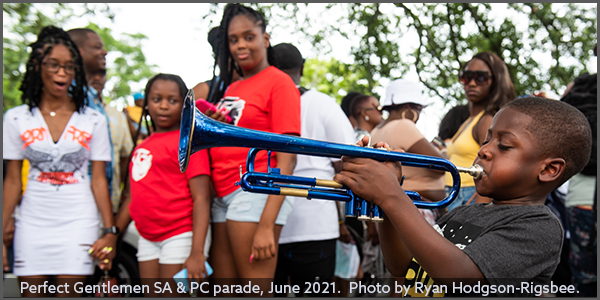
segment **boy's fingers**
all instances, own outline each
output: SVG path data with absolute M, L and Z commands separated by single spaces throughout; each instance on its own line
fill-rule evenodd
M 348 187 L 355 186 L 356 182 L 357 181 L 350 177 L 349 177 L 346 172 L 342 171 L 342 172 L 335 175 L 334 176 L 333 180 Z

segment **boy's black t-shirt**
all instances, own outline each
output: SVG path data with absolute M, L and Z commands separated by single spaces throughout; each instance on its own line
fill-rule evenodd
M 487 280 L 489 285 L 513 285 L 520 288 L 523 281 L 539 284 L 546 284 L 554 272 L 559 262 L 563 236 L 563 230 L 557 217 L 545 206 L 514 206 L 510 205 L 500 206 L 484 204 L 474 204 L 457 207 L 442 217 L 434 227 L 441 234 L 458 247 L 472 259 Z M 517 290 L 515 294 L 527 294 Z M 413 270 L 414 273 L 421 270 Z

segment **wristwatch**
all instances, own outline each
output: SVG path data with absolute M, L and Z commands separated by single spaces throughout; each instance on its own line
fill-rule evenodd
M 104 234 L 113 233 L 111 234 L 117 235 L 119 234 L 119 230 L 118 227 L 114 226 L 110 226 L 112 227 L 104 228 L 103 233 Z

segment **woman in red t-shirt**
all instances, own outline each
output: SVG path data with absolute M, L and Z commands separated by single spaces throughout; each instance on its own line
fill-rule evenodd
M 208 115 L 214 119 L 223 120 L 224 116 L 220 111 L 224 107 L 236 126 L 281 134 L 300 135 L 300 95 L 295 85 L 289 76 L 272 66 L 273 60 L 269 34 L 265 32 L 266 22 L 261 14 L 247 7 L 237 4 L 228 4 L 225 9 L 221 23 L 222 33 L 219 52 L 220 66 L 229 66 L 220 72 L 220 79 L 227 88 L 218 106 L 220 110 Z M 213 242 L 210 256 L 215 278 L 273 278 L 276 266 L 279 234 L 292 208 L 291 200 L 284 200 L 285 196 L 248 193 L 235 186 L 235 182 L 239 179 L 240 165 L 245 168 L 248 148 L 210 148 L 212 179 L 217 197 L 213 203 L 211 211 L 213 223 Z M 295 166 L 296 155 L 287 153 L 276 153 L 272 159 L 272 165 L 280 169 L 282 174 L 291 175 Z M 267 155 L 265 150 L 257 155 L 255 169 L 260 172 L 267 172 Z M 243 78 L 231 84 L 232 70 L 236 70 Z M 269 291 L 268 282 L 265 282 L 264 292 Z
M 143 118 L 150 114 L 153 129 L 152 134 L 138 145 L 133 152 L 130 167 L 130 195 L 123 204 L 117 216 L 116 227 L 122 231 L 126 229 L 129 222 L 133 220 L 140 235 L 137 254 L 142 284 L 154 287 L 155 279 L 171 279 L 176 273 L 186 267 L 189 278 L 202 278 L 208 276 L 205 266 L 205 241 L 209 226 L 210 190 L 210 171 L 207 151 L 203 150 L 191 155 L 189 167 L 184 174 L 179 169 L 177 157 L 182 107 L 187 88 L 179 76 L 168 74 L 158 74 L 148 81 L 145 92 Z M 173 287 L 171 282 L 172 294 L 168 295 L 163 291 L 160 295 L 152 288 L 144 296 L 174 296 L 180 290 Z

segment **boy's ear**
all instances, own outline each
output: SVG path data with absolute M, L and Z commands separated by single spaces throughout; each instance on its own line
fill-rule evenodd
M 561 178 L 564 172 L 566 163 L 564 159 L 560 158 L 548 158 L 543 161 L 543 168 L 540 173 L 538 177 L 540 181 L 545 182 L 551 182 Z

